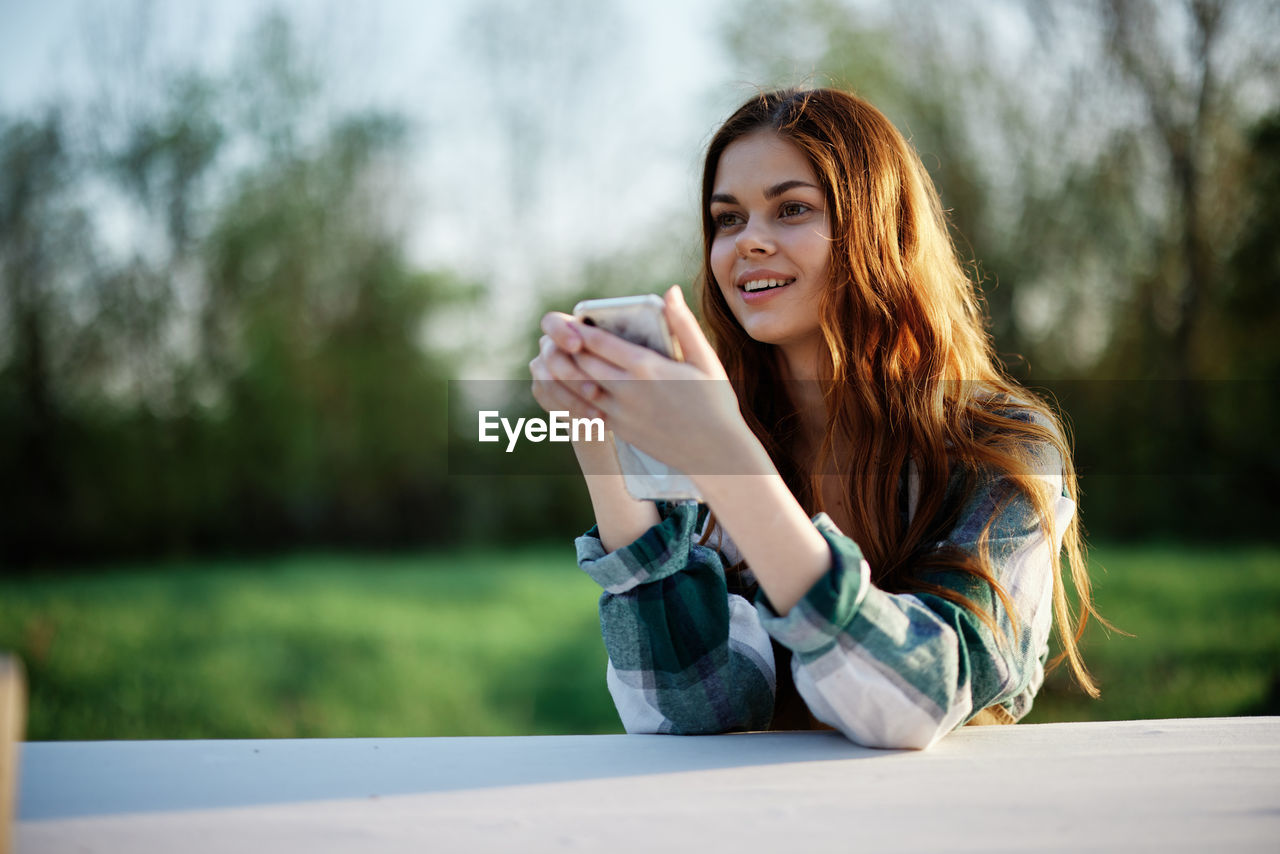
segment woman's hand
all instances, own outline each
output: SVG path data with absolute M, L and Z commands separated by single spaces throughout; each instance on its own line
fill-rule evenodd
M 605 418 L 604 413 L 592 403 L 600 391 L 594 380 L 580 368 L 579 361 L 586 353 L 583 334 L 592 330 L 565 313 L 551 312 L 543 317 L 541 327 L 544 333 L 539 342 L 539 354 L 528 364 L 533 378 L 532 391 L 536 402 L 547 411 L 568 411 L 572 418 Z M 635 540 L 660 520 L 653 502 L 636 500 L 626 491 L 616 455 L 610 442 L 574 441 L 573 447 L 586 482 L 595 514 L 600 539 L 606 551 L 614 551 Z
M 549 312 L 542 318 L 541 327 L 544 333 L 539 340 L 539 353 L 529 364 L 532 381 L 532 393 L 535 400 L 545 411 L 568 411 L 571 417 L 601 418 L 603 414 L 591 404 L 591 395 L 595 389 L 589 388 L 590 378 L 577 366 L 576 355 L 583 351 L 583 341 L 579 330 L 586 328 L 570 315 L 559 312 Z
M 753 438 L 740 414 L 737 401 L 722 366 L 685 303 L 678 285 L 667 292 L 665 299 L 666 319 L 687 360 L 680 363 L 597 328 L 576 324 L 572 331 L 581 343 L 568 364 L 562 363 L 564 380 L 586 405 L 603 415 L 607 426 L 619 437 L 673 467 L 693 475 L 713 471 L 725 472 L 734 470 L 732 438 Z
M 676 287 L 666 293 L 666 318 L 687 360 L 681 364 L 560 313 L 544 316 L 540 355 L 531 362 L 535 396 L 542 407 L 568 410 L 577 417 L 603 417 L 609 429 L 654 457 L 690 475 L 754 571 L 776 612 L 785 615 L 830 568 L 830 550 L 775 469 L 767 453 L 743 420 L 722 366 Z M 614 550 L 632 541 L 658 520 L 653 504 L 628 499 L 614 458 L 611 462 L 613 475 L 586 476 L 605 549 Z M 585 470 L 594 463 L 593 451 L 575 446 Z

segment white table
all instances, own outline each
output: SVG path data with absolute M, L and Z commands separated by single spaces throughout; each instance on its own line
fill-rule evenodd
M 960 729 L 926 752 L 872 750 L 854 746 L 835 733 L 777 733 L 696 737 L 640 736 L 42 743 L 23 745 L 17 852 L 394 851 L 763 852 L 1010 850 L 1233 850 L 1280 851 L 1280 717 L 1030 725 Z

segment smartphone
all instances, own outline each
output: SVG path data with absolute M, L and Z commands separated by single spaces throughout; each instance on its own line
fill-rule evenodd
M 573 310 L 574 317 L 584 324 L 598 327 L 638 345 L 646 347 L 677 361 L 684 361 L 678 342 L 673 336 L 666 321 L 662 298 L 652 294 L 636 296 L 588 300 L 578 303 Z M 627 491 L 635 498 L 642 500 L 704 500 L 690 477 L 610 434 Z

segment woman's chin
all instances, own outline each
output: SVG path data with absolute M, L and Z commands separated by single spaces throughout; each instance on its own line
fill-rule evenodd
M 782 347 L 786 347 L 809 336 L 793 329 L 785 328 L 773 323 L 749 323 L 743 327 L 748 336 L 759 343 Z

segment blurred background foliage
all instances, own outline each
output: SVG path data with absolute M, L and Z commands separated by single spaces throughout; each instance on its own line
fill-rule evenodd
M 333 79 L 282 12 L 258 21 L 228 72 L 180 66 L 126 81 L 104 73 L 95 95 L 0 116 L 0 557 L 7 610 L 1 643 L 21 650 L 33 668 L 33 726 L 46 738 L 126 733 L 73 722 L 84 681 L 64 674 L 49 644 L 80 619 L 69 603 L 111 569 L 125 591 L 143 577 L 193 580 L 178 602 L 198 601 L 208 577 L 290 576 L 278 560 L 217 563 L 228 556 L 460 549 L 565 539 L 591 523 L 585 491 L 573 474 L 547 476 L 514 454 L 505 477 L 466 475 L 474 441 L 449 422 L 449 383 L 479 361 L 519 387 L 538 335 L 533 316 L 584 297 L 656 291 L 697 271 L 696 211 L 671 212 L 621 250 L 591 254 L 530 277 L 518 299 L 534 309 L 515 327 L 502 315 L 512 290 L 445 266 L 423 268 L 408 251 L 410 165 L 439 143 L 394 110 L 339 109 L 327 94 Z M 739 79 L 763 87 L 804 83 L 845 85 L 875 102 L 911 137 L 942 192 L 960 251 L 985 291 L 996 345 L 1014 374 L 1059 403 L 1075 434 L 1088 532 L 1100 540 L 1252 542 L 1250 578 L 1275 578 L 1280 449 L 1271 432 L 1280 415 L 1280 15 L 1270 2 L 1094 0 L 1053 4 L 872 4 L 841 0 L 745 0 L 721 12 L 720 45 Z M 535 220 L 568 103 L 589 110 L 600 34 L 619 23 L 604 3 L 539 49 L 547 28 L 495 1 L 472 15 L 464 34 L 486 65 L 475 90 L 499 127 L 510 224 L 486 223 L 490 239 L 534 251 L 518 223 Z M 290 685 L 263 688 L 281 720 L 164 726 L 127 733 L 325 734 L 355 728 L 279 723 L 299 708 L 303 665 L 321 673 L 322 649 L 301 665 L 280 636 L 263 641 Z M 599 728 L 608 698 L 563 692 L 534 729 Z M 1273 664 L 1257 663 L 1227 712 L 1265 708 L 1277 678 Z M 1276 591 L 1263 587 L 1253 604 L 1264 627 L 1280 616 Z M 341 646 L 356 671 L 360 651 L 395 642 L 392 634 Z M 66 711 L 41 723 L 41 678 Z M 586 653 L 569 643 L 541 673 L 580 663 Z M 427 731 L 472 731 L 461 712 Z M 115 721 L 155 711 L 133 696 Z M 1233 559 L 1213 549 L 1193 553 L 1215 567 Z M 474 707 L 532 701 L 473 695 Z M 395 592 L 399 570 L 377 571 L 378 583 Z M 444 563 L 508 563 L 496 554 Z M 1280 646 L 1273 632 L 1260 642 L 1274 661 Z M 205 614 L 213 632 L 242 630 Z M 539 633 L 530 627 L 510 636 L 524 646 Z M 187 558 L 213 570 L 178 571 Z
M 98 101 L 82 116 L 60 108 L 3 123 L 2 247 L 6 343 L 0 389 L 4 480 L 3 555 L 12 566 L 109 556 L 287 547 L 307 543 L 395 546 L 445 540 L 451 530 L 449 486 L 439 449 L 445 441 L 444 388 L 454 356 L 421 340 L 424 320 L 475 295 L 475 286 L 444 270 L 419 270 L 407 261 L 395 207 L 399 173 L 410 153 L 403 119 L 380 113 L 326 116 L 315 72 L 304 66 L 286 18 L 271 17 L 258 28 L 239 72 L 224 79 L 183 71 L 122 103 Z M 134 230 L 123 244 L 106 238 L 114 216 Z

